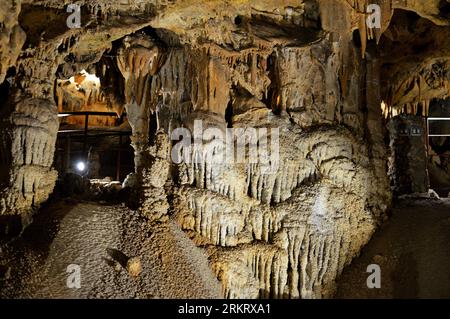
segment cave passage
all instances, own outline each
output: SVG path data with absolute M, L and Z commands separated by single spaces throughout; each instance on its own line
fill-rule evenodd
M 65 80 L 56 80 L 55 98 L 58 108 L 59 129 L 57 138 L 54 165 L 58 172 L 58 180 L 56 192 L 60 192 L 64 197 L 78 194 L 82 195 L 90 191 L 86 184 L 95 185 L 96 191 L 101 193 L 114 187 L 120 189 L 122 183 L 128 175 L 134 171 L 134 152 L 131 146 L 131 128 L 128 122 L 126 113 L 122 107 L 117 106 L 106 96 L 107 92 L 102 86 L 101 81 L 95 74 L 91 74 L 84 70 Z

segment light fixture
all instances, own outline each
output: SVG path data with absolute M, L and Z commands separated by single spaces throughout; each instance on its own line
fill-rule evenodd
M 85 170 L 86 166 L 84 162 L 81 161 L 77 163 L 76 166 L 77 170 L 81 172 L 83 172 Z

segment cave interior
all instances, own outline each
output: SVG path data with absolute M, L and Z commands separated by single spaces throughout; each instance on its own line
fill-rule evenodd
M 0 0 L 0 297 L 5 298 L 80 298 L 313 298 L 354 297 L 368 288 L 349 285 L 351 269 L 362 265 L 378 233 L 401 223 L 393 238 L 421 238 L 407 227 L 420 208 L 428 209 L 411 223 L 429 237 L 450 238 L 450 153 L 450 2 L 446 0 L 411 1 L 403 0 L 372 0 L 378 10 L 368 10 L 368 0 L 226 1 L 131 0 L 127 1 L 79 0 L 72 12 L 65 0 Z M 427 283 L 418 282 L 414 289 L 394 289 L 397 284 L 381 289 L 383 297 L 450 296 L 450 280 Z M 76 290 L 66 287 L 66 268 L 79 263 L 87 282 Z M 414 265 L 375 253 L 374 260 L 395 277 L 395 269 Z M 442 263 L 439 274 L 448 280 L 449 253 L 430 263 Z M 244 145 L 242 156 L 236 160 L 241 141 Z M 68 22 L 79 17 L 80 23 L 75 27 Z M 414 256 L 419 272 L 422 257 Z

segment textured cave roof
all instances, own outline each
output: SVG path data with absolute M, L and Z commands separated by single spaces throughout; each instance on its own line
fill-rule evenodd
M 114 41 L 143 28 L 151 27 L 172 44 L 187 43 L 191 46 L 214 51 L 219 55 L 228 55 L 245 50 L 271 50 L 275 45 L 296 46 L 306 45 L 326 36 L 338 34 L 341 39 L 351 39 L 353 31 L 360 29 L 363 53 L 372 36 L 377 39 L 381 51 L 383 79 L 387 79 L 382 90 L 384 99 L 389 101 L 391 105 L 401 107 L 405 105 L 447 96 L 449 92 L 445 85 L 440 89 L 423 85 L 411 90 L 411 82 L 420 82 L 420 77 L 426 78 L 436 63 L 444 67 L 444 76 L 450 77 L 448 69 L 450 53 L 449 29 L 450 21 L 450 2 L 446 0 L 411 1 L 399 0 L 386 1 L 382 0 L 372 1 L 382 6 L 382 28 L 374 34 L 368 34 L 361 24 L 365 17 L 364 12 L 366 1 L 356 0 L 308 0 L 301 2 L 294 0 L 255 0 L 205 1 L 201 0 L 161 1 L 128 0 L 124 1 L 92 0 L 77 1 L 82 7 L 82 29 L 68 29 L 64 24 L 68 14 L 64 8 L 73 1 L 48 0 L 38 1 L 24 0 L 15 2 L 16 6 L 7 0 L 1 0 L 0 19 L 3 23 L 0 51 L 0 82 L 4 81 L 7 72 L 12 66 L 29 68 L 30 60 L 37 56 L 48 57 L 48 74 L 36 75 L 32 77 L 43 77 L 52 83 L 54 77 L 62 78 L 67 77 L 97 62 L 113 45 Z M 417 14 L 418 19 L 411 19 L 411 15 L 398 14 L 398 9 Z M 292 16 L 292 25 L 286 24 L 282 18 L 288 15 Z M 58 72 L 52 72 L 59 66 Z

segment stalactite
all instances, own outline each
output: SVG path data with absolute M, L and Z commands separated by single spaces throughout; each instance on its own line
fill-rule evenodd
M 367 38 L 368 40 L 367 32 L 366 19 L 365 14 L 360 14 L 359 17 L 359 26 L 358 26 L 361 42 L 361 50 L 362 58 L 366 57 L 365 56 L 367 44 Z

